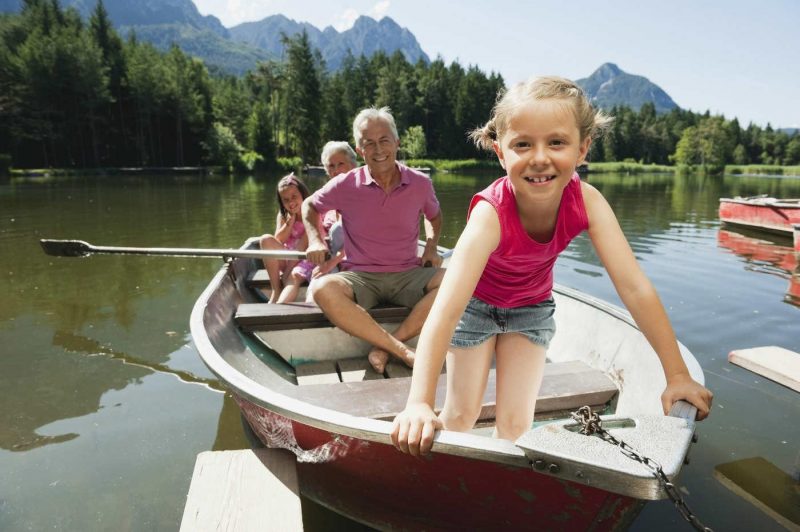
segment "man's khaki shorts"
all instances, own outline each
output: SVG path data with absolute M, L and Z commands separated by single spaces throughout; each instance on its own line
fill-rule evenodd
M 426 293 L 425 288 L 429 282 L 439 270 L 438 268 L 424 267 L 417 267 L 410 270 L 399 272 L 368 272 L 346 271 L 333 274 L 345 280 L 352 288 L 356 303 L 366 309 L 372 308 L 379 305 L 391 304 L 413 308 Z

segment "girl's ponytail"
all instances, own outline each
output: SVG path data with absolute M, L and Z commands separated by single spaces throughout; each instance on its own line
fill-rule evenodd
M 483 149 L 489 151 L 493 150 L 493 143 L 497 138 L 495 122 L 494 117 L 481 127 L 475 129 L 469 133 L 469 137 L 479 149 Z

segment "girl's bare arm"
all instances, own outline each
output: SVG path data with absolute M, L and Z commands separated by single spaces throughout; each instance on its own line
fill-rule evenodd
M 276 218 L 276 225 L 275 238 L 284 244 L 289 239 L 295 218 L 293 215 L 288 215 L 285 219 L 279 211 Z
M 688 401 L 698 408 L 698 419 L 703 419 L 708 415 L 713 395 L 710 391 L 692 379 L 680 353 L 675 335 L 665 310 L 655 289 L 640 267 L 608 202 L 594 187 L 583 182 L 582 187 L 589 223 L 589 235 L 596 251 L 620 297 L 640 329 L 659 357 L 667 383 L 667 388 L 662 396 L 662 406 L 666 414 L 675 401 L 683 399 Z
M 498 245 L 500 238 L 500 224 L 494 208 L 483 200 L 474 207 L 467 224 L 455 247 L 443 279 L 418 341 L 411 386 L 406 408 L 395 420 L 392 435 L 393 443 L 401 450 L 416 455 L 427 453 L 431 447 L 435 429 L 442 427 L 433 411 L 436 387 L 453 332 L 476 286 L 491 253 Z

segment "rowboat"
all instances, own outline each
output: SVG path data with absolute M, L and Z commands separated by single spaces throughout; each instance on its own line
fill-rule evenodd
M 647 501 L 668 497 L 664 479 L 673 480 L 680 473 L 693 439 L 695 409 L 680 401 L 669 417 L 663 415 L 659 397 L 665 383 L 658 359 L 628 314 L 620 308 L 561 285 L 555 289 L 557 333 L 551 345 L 533 428 L 515 442 L 492 438 L 496 390 L 495 373 L 491 371 L 479 422 L 471 432 L 438 431 L 432 453 L 421 459 L 398 452 L 390 443 L 391 420 L 404 406 L 410 383 L 410 369 L 391 362 L 384 374 L 376 374 L 366 362 L 367 345 L 334 327 L 313 303 L 269 304 L 262 302 L 263 272 L 251 257 L 232 258 L 220 269 L 198 299 L 191 314 L 191 333 L 202 360 L 234 396 L 249 429 L 267 446 L 288 448 L 296 454 L 301 493 L 315 502 L 377 529 L 473 530 L 524 529 L 611 530 L 627 528 Z M 649 468 L 621 453 L 619 447 L 595 435 L 584 435 L 570 413 L 585 404 L 599 413 L 603 429 L 661 467 L 662 480 Z M 409 310 L 389 307 L 369 311 L 381 325 L 391 330 Z M 686 346 L 679 347 L 694 380 L 704 382 L 702 370 Z M 442 406 L 446 375 L 440 376 L 436 409 Z M 258 246 L 253 238 L 242 249 Z
M 763 195 L 750 197 L 720 198 L 719 215 L 720 220 L 724 223 L 780 233 L 793 237 L 795 251 L 800 251 L 800 199 L 778 199 Z

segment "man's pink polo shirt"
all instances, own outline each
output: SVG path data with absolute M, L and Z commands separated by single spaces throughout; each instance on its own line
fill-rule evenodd
M 387 272 L 401 272 L 420 266 L 417 250 L 420 228 L 420 214 L 430 220 L 439 214 L 440 207 L 430 178 L 424 174 L 397 163 L 401 176 L 399 184 L 388 194 L 373 180 L 366 165 L 333 178 L 311 196 L 311 203 L 320 214 L 333 209 L 341 214 L 344 231 L 344 247 L 347 256 L 341 267 L 342 271 Z

